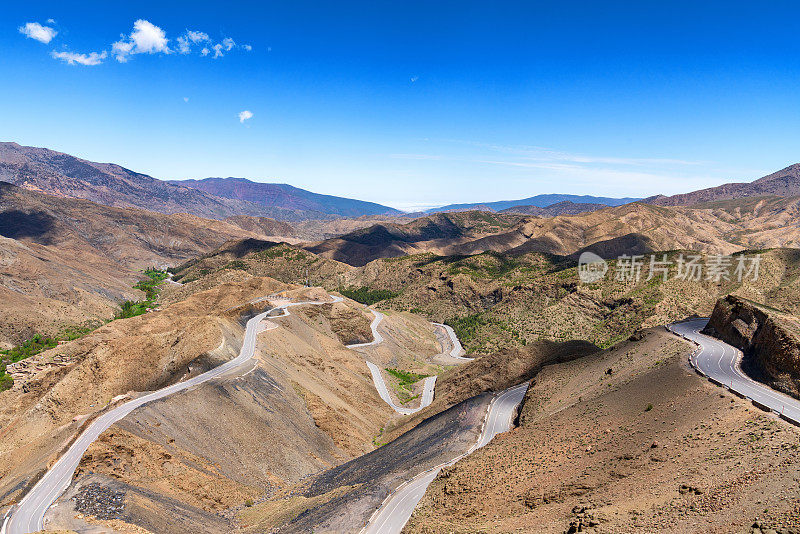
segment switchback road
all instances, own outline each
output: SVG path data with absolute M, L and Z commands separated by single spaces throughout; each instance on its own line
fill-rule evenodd
M 740 350 L 716 338 L 700 333 L 707 323 L 709 319 L 696 319 L 670 325 L 669 329 L 679 335 L 697 344 L 699 348 L 690 357 L 690 362 L 695 369 L 715 383 L 739 394 L 753 401 L 756 405 L 773 411 L 788 421 L 800 424 L 800 401 L 779 392 L 747 376 L 740 368 L 742 355 Z

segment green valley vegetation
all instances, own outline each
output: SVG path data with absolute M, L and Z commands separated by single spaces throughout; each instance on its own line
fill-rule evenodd
M 48 336 L 37 334 L 10 349 L 0 351 L 0 392 L 13 387 L 13 379 L 7 372 L 7 365 L 30 357 L 57 346 L 60 342 L 71 341 L 79 338 L 95 330 L 102 322 L 91 326 L 67 328 L 59 334 L 54 336 Z M 168 273 L 154 268 L 149 268 L 144 271 L 145 279 L 132 286 L 144 292 L 147 299 L 140 301 L 124 301 L 121 305 L 121 309 L 112 320 L 133 317 L 143 314 L 152 307 L 160 291 L 160 287 L 164 280 L 168 277 Z
M 133 317 L 144 314 L 148 309 L 152 308 L 157 297 L 160 291 L 160 287 L 164 280 L 168 277 L 168 273 L 154 268 L 148 268 L 143 272 L 147 279 L 139 282 L 132 287 L 136 288 L 145 292 L 146 299 L 141 301 L 124 301 L 121 305 L 121 309 L 113 319 L 123 319 Z
M 6 371 L 6 365 L 17 362 L 40 353 L 41 352 L 56 347 L 61 341 L 70 341 L 81 337 L 94 330 L 96 327 L 74 327 L 65 330 L 58 335 L 53 337 L 37 334 L 17 346 L 10 349 L 0 351 L 0 391 L 3 391 L 13 386 L 13 379 Z
M 417 397 L 412 395 L 412 385 L 420 380 L 429 376 L 425 374 L 420 374 L 388 367 L 385 371 L 396 379 L 397 379 L 398 385 L 395 389 L 402 402 L 407 402 Z
M 339 293 L 346 297 L 366 305 L 371 305 L 381 301 L 387 300 L 395 297 L 399 295 L 399 293 L 384 289 L 372 289 L 363 286 L 358 288 L 353 287 L 347 288 L 341 287 L 337 289 Z

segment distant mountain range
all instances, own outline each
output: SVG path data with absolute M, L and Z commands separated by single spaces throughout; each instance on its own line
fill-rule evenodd
M 276 207 L 295 210 L 317 212 L 344 217 L 358 217 L 366 215 L 401 214 L 399 210 L 375 203 L 328 195 L 318 194 L 286 184 L 254 182 L 245 178 L 228 177 L 230 178 L 207 178 L 199 180 L 172 180 L 167 183 L 194 188 L 219 197 L 250 202 L 267 207 Z
M 647 203 L 666 206 L 691 205 L 719 200 L 736 199 L 747 197 L 769 196 L 788 197 L 800 195 L 800 163 L 791 165 L 781 170 L 763 177 L 752 182 L 738 183 L 729 183 L 688 193 L 671 196 L 664 196 L 660 195 L 644 199 Z
M 593 203 L 577 203 L 569 201 L 563 201 L 543 208 L 530 205 L 516 206 L 502 210 L 500 213 L 510 213 L 528 215 L 532 215 L 542 217 L 550 217 L 562 215 L 574 215 L 576 214 L 590 212 L 609 207 L 605 204 Z
M 517 200 L 500 201 L 465 204 L 453 204 L 431 209 L 428 213 L 466 210 L 477 209 L 497 211 L 501 211 L 520 206 L 532 206 L 542 208 L 548 207 L 558 203 L 567 202 L 586 204 L 601 204 L 605 206 L 617 206 L 640 200 L 640 198 L 622 198 L 600 197 L 585 195 L 555 194 L 543 194 Z
M 214 179 L 168 182 L 109 163 L 96 163 L 44 148 L 30 147 L 11 142 L 0 142 L 0 180 L 31 190 L 68 198 L 80 198 L 113 207 L 135 207 L 163 213 L 187 213 L 211 219 L 222 219 L 238 215 L 268 217 L 280 220 L 295 221 L 314 219 L 328 219 L 344 216 L 355 217 L 385 213 L 398 214 L 398 210 L 368 202 L 317 194 L 282 184 L 262 184 L 243 179 Z

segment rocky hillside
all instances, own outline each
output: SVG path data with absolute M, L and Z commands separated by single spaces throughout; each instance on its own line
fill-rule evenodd
M 518 215 L 496 214 L 477 211 L 455 213 L 439 214 L 419 218 L 405 224 L 387 223 L 378 224 L 306 247 L 311 252 L 352 265 L 359 266 L 378 258 L 394 257 L 435 250 L 439 251 L 506 231 L 514 226 L 522 218 Z
M 607 208 L 607 205 L 598 203 L 586 203 L 567 201 L 563 201 L 545 207 L 541 207 L 532 205 L 526 205 L 516 206 L 502 210 L 501 213 L 512 213 L 544 217 L 549 217 L 561 215 L 573 215 L 597 210 Z
M 773 196 L 788 197 L 800 195 L 800 162 L 751 182 L 740 182 L 723 184 L 719 186 L 667 197 L 659 196 L 646 199 L 645 202 L 665 206 L 688 206 L 700 203 L 728 199 L 740 199 L 746 197 Z
M 412 534 L 449 534 L 542 532 L 553 533 L 598 533 L 797 532 L 800 527 L 795 491 L 800 455 L 797 446 L 800 431 L 752 407 L 750 403 L 700 379 L 685 364 L 691 346 L 658 327 L 606 351 L 564 363 L 545 366 L 532 382 L 521 410 L 519 427 L 494 439 L 492 443 L 441 472 L 428 489 L 402 532 Z
M 321 215 L 333 215 L 343 217 L 358 217 L 366 215 L 399 215 L 401 211 L 380 204 L 335 196 L 318 194 L 286 184 L 254 182 L 244 178 L 208 178 L 197 180 L 169 181 L 173 184 L 197 189 L 219 197 L 250 202 L 266 207 L 309 212 L 310 217 L 314 213 Z
M 196 189 L 176 185 L 109 163 L 96 163 L 44 148 L 22 146 L 16 143 L 0 142 L 0 180 L 31 190 L 69 198 L 80 198 L 115 207 L 135 207 L 165 213 L 191 213 L 199 216 L 218 219 L 239 214 L 269 216 L 269 212 L 257 204 L 218 197 Z
M 660 276 L 647 281 L 649 264 L 643 266 L 640 279 L 622 282 L 615 279 L 617 260 L 609 262 L 608 274 L 596 284 L 580 284 L 575 257 L 537 253 L 503 253 L 487 252 L 470 256 L 437 256 L 431 253 L 374 260 L 358 268 L 320 256 L 298 247 L 261 241 L 239 241 L 227 244 L 214 252 L 180 266 L 176 272 L 176 279 L 192 280 L 212 278 L 233 264 L 244 271 L 261 276 L 270 276 L 287 282 L 310 283 L 333 290 L 340 288 L 360 288 L 379 297 L 381 308 L 410 311 L 453 325 L 466 348 L 471 351 L 492 352 L 505 347 L 517 347 L 542 339 L 556 340 L 583 339 L 605 348 L 643 326 L 653 326 L 680 319 L 692 314 L 709 315 L 718 298 L 730 293 L 796 310 L 800 301 L 800 249 L 777 249 L 762 252 L 759 280 L 684 280 L 676 277 L 678 256 L 688 257 L 693 251 L 672 250 L 666 254 L 672 263 L 667 282 Z M 700 262 L 705 263 L 710 257 L 701 254 Z M 630 247 L 619 250 L 631 254 Z
M 18 343 L 37 333 L 53 335 L 65 327 L 110 318 L 120 301 L 141 299 L 142 293 L 131 288 L 141 275 L 138 271 L 148 267 L 173 265 L 219 246 L 229 239 L 263 234 L 255 233 L 225 222 L 181 214 L 167 215 L 150 211 L 109 207 L 86 200 L 48 195 L 0 182 L 0 319 L 0 344 Z
M 775 389 L 800 399 L 800 322 L 794 315 L 783 312 L 733 296 L 727 296 L 717 302 L 704 332 L 718 337 L 741 350 L 744 355 L 743 368 Z
M 800 246 L 800 231 L 796 223 L 800 210 L 800 197 L 755 197 L 702 204 L 692 208 L 655 206 L 637 202 L 574 215 L 562 215 L 543 218 L 475 211 L 443 214 L 419 218 L 407 224 L 379 224 L 304 247 L 311 252 L 355 266 L 361 266 L 375 259 L 427 253 L 443 256 L 472 255 L 491 251 L 516 255 L 533 252 L 566 256 L 589 250 L 607 258 L 614 258 L 621 254 L 639 254 L 660 250 L 686 249 L 709 253 L 729 254 L 744 249 Z

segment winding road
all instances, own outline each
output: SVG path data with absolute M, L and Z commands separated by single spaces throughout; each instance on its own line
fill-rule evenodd
M 211 370 L 182 382 L 177 383 L 125 403 L 97 417 L 23 498 L 11 516 L 5 518 L 0 534 L 26 534 L 44 529 L 44 516 L 48 509 L 68 487 L 81 458 L 91 444 L 102 432 L 137 408 L 147 403 L 170 395 L 239 369 L 250 361 L 254 354 L 257 334 L 262 331 L 261 322 L 266 319 L 269 312 L 275 309 L 283 309 L 283 316 L 289 315 L 288 307 L 302 305 L 318 305 L 341 301 L 342 297 L 332 297 L 332 301 L 320 302 L 316 301 L 288 302 L 253 317 L 247 322 L 243 344 L 238 356 Z
M 779 392 L 747 376 L 740 368 L 742 355 L 740 350 L 716 338 L 700 333 L 709 320 L 702 318 L 669 325 L 668 329 L 698 345 L 698 349 L 689 358 L 691 365 L 701 373 L 715 383 L 747 398 L 756 404 L 773 411 L 783 418 L 796 424 L 800 424 L 800 401 Z
M 452 347 L 451 351 L 447 354 L 450 358 L 466 362 L 471 361 L 475 358 L 464 357 L 465 351 L 462 346 L 452 327 L 448 325 L 440 323 L 431 323 L 435 326 L 443 329 L 450 340 Z
M 403 415 L 410 415 L 417 412 L 431 404 L 433 400 L 436 376 L 426 377 L 423 384 L 423 392 L 420 401 L 420 405 L 416 408 L 408 408 L 397 405 L 392 399 L 379 367 L 370 361 L 366 361 L 366 365 L 368 366 L 375 386 L 381 398 L 397 413 Z M 371 342 L 347 345 L 348 348 L 354 349 L 376 345 L 384 341 L 378 330 L 379 325 L 386 316 L 382 313 L 371 308 L 367 308 L 374 316 L 371 326 L 373 338 Z
M 452 465 L 490 442 L 497 434 L 508 431 L 513 426 L 513 417 L 528 388 L 527 382 L 506 390 L 494 398 L 487 411 L 482 430 L 478 440 L 468 451 L 452 460 L 425 471 L 398 487 L 381 505 L 372 516 L 365 527 L 361 530 L 361 534 L 393 534 L 400 533 L 430 484 L 444 467 Z

